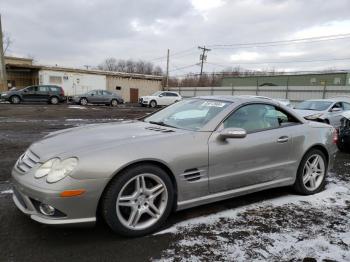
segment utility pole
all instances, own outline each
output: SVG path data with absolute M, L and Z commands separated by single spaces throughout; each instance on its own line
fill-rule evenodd
M 198 45 L 198 49 L 201 49 L 202 50 L 202 54 L 200 55 L 201 67 L 200 75 L 201 77 L 203 73 L 203 69 L 204 61 L 206 61 L 207 55 L 206 57 L 206 52 L 208 52 L 212 50 L 210 49 L 209 49 L 204 46 L 203 47 L 199 46 Z
M 1 14 L 0 17 L 0 91 L 3 90 L 7 90 L 7 84 L 6 71 L 4 58 L 3 41 L 3 35 L 1 21 Z
M 166 75 L 166 81 L 165 85 L 168 90 L 169 82 L 169 63 L 170 51 L 171 50 L 167 49 L 167 60 Z

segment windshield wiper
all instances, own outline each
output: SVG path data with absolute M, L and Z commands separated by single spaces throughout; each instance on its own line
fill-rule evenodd
M 175 128 L 177 128 L 173 126 L 165 123 L 161 121 L 150 121 L 147 123 L 154 124 L 162 126 Z

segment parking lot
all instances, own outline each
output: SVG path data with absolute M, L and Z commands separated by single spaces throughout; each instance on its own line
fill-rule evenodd
M 90 124 L 135 119 L 153 111 L 152 109 L 129 105 L 123 105 L 118 107 L 62 105 L 55 106 L 43 104 L 24 104 L 18 105 L 0 104 L 0 261 L 68 261 L 72 260 L 89 261 L 141 261 L 156 260 L 179 261 L 217 260 L 242 261 L 252 260 L 287 261 L 299 261 L 307 258 L 312 259 L 332 261 L 350 261 L 350 153 L 338 153 L 334 169 L 328 178 L 328 183 L 324 191 L 316 195 L 305 197 L 295 195 L 289 188 L 274 189 L 183 211 L 171 215 L 162 231 L 147 237 L 128 239 L 115 235 L 100 221 L 95 227 L 85 228 L 55 228 L 36 223 L 21 213 L 12 203 L 10 173 L 12 167 L 19 156 L 30 144 L 50 132 L 66 128 Z

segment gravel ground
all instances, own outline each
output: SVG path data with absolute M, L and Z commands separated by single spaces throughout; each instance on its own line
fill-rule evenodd
M 87 124 L 137 118 L 153 111 L 152 110 L 128 105 L 117 108 L 101 106 L 79 106 L 23 105 L 15 106 L 0 103 L 0 261 L 145 261 L 149 260 L 182 261 L 327 261 L 350 261 L 350 154 L 338 153 L 334 171 L 329 175 L 326 190 L 314 196 L 305 197 L 294 195 L 289 188 L 274 189 L 195 208 L 172 214 L 162 231 L 147 237 L 131 239 L 115 236 L 102 222 L 91 228 L 58 228 L 41 225 L 32 221 L 16 209 L 11 199 L 10 171 L 18 156 L 33 142 L 49 132 L 65 128 Z

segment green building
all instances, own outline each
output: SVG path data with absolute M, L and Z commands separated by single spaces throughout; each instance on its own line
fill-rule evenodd
M 264 75 L 250 76 L 243 76 L 225 77 L 223 78 L 221 86 L 230 87 L 261 86 L 350 86 L 350 72 L 342 71 L 337 72 L 323 73 L 305 73 L 291 74 L 289 73 L 277 75 L 263 76 Z

